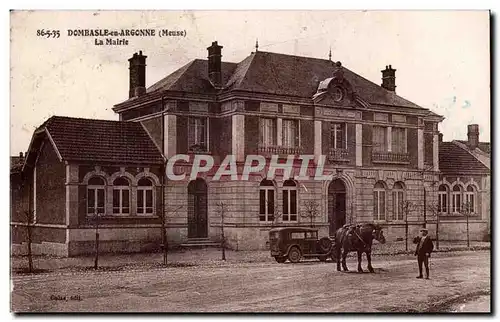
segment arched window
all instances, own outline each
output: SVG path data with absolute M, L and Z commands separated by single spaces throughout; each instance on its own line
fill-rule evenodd
M 439 186 L 438 195 L 438 212 L 443 213 L 448 213 L 448 189 L 446 185 L 441 185 Z
M 398 182 L 397 181 L 394 185 L 392 194 L 393 208 L 393 219 L 396 220 L 404 220 L 404 209 L 403 211 L 404 205 L 404 187 L 402 183 Z
M 87 214 L 91 215 L 95 215 L 96 213 L 101 215 L 105 213 L 105 182 L 102 178 L 98 177 L 93 177 L 88 181 L 87 188 Z
M 469 214 L 474 213 L 476 212 L 476 208 L 475 191 L 472 185 L 469 185 L 465 193 L 465 202 L 466 210 Z
M 282 221 L 297 221 L 297 188 L 296 183 L 292 180 L 286 180 L 283 185 L 283 210 Z
M 462 196 L 462 190 L 460 186 L 459 185 L 455 185 L 452 192 L 452 212 L 455 213 L 459 213 L 461 212 Z
M 260 221 L 274 221 L 274 215 L 275 207 L 274 209 L 275 199 L 275 188 L 273 182 L 265 179 L 261 182 L 259 192 L 260 217 L 259 215 Z
M 138 181 L 137 194 L 137 215 L 152 215 L 154 212 L 154 192 L 153 185 L 151 179 L 143 178 Z
M 374 205 L 373 216 L 374 220 L 386 220 L 386 194 L 385 187 L 383 183 L 379 181 L 375 184 L 374 188 L 373 201 Z
M 123 177 L 118 177 L 120 178 L 115 179 L 113 183 L 113 214 L 126 215 L 130 214 L 130 184 L 128 180 Z

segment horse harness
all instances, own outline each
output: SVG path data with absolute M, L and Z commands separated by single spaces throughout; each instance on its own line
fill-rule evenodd
M 362 238 L 357 232 L 355 228 L 353 231 L 357 238 L 362 242 L 365 249 L 366 249 L 370 248 L 368 246 Z

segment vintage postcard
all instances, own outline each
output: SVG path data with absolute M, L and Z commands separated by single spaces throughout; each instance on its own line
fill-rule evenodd
M 287 313 L 305 312 L 356 313 L 491 312 L 491 270 L 490 11 L 15 11 L 10 12 L 10 219 L 11 311 L 17 313 L 35 312 L 234 312 Z

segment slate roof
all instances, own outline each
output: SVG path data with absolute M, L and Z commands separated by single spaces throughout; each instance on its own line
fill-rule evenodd
M 41 125 L 35 132 L 41 133 L 48 132 L 63 160 L 111 162 L 122 164 L 163 164 L 163 156 L 146 131 L 139 122 L 126 122 L 53 116 Z
M 441 142 L 439 146 L 439 168 L 441 172 L 446 173 L 451 173 L 480 172 L 489 173 L 490 169 L 481 162 L 471 153 L 468 150 L 461 147 L 453 142 Z
M 491 146 L 490 142 L 479 142 L 478 147 L 483 152 L 491 155 Z M 456 140 L 459 142 L 467 145 L 468 143 L 468 141 L 464 140 Z
M 259 51 L 253 53 L 238 64 L 223 62 L 221 70 L 223 83 L 225 87 L 224 91 L 238 90 L 242 91 L 292 96 L 306 98 L 310 98 L 316 93 L 319 83 L 327 78 L 332 77 L 335 67 L 333 62 L 329 60 Z M 208 60 L 196 59 L 164 78 L 147 89 L 148 94 L 159 90 L 174 91 L 182 91 L 194 93 L 209 93 L 215 91 L 208 80 Z M 344 76 L 351 84 L 359 96 L 369 103 L 422 109 L 423 108 L 370 81 L 344 67 Z
M 209 81 L 208 74 L 208 60 L 195 59 L 172 73 L 148 88 L 147 89 L 147 93 L 151 93 L 160 90 L 179 91 L 197 93 L 216 93 L 216 91 Z M 232 63 L 222 62 L 221 66 L 222 82 L 226 83 L 238 64 Z

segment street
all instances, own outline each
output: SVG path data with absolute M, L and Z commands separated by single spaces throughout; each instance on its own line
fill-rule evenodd
M 473 252 L 435 253 L 431 259 L 431 280 L 415 279 L 418 273 L 416 259 L 411 256 L 374 256 L 373 263 L 375 274 L 356 272 L 356 260 L 351 258 L 347 261 L 351 272 L 337 272 L 335 263 L 314 261 L 302 262 L 298 264 L 265 262 L 261 263 L 233 263 L 225 265 L 208 265 L 100 272 L 57 272 L 35 275 L 13 275 L 12 280 L 12 310 L 16 312 L 395 312 L 454 311 L 454 299 L 468 295 L 490 299 L 490 251 L 477 251 Z M 363 269 L 368 264 L 363 257 Z

